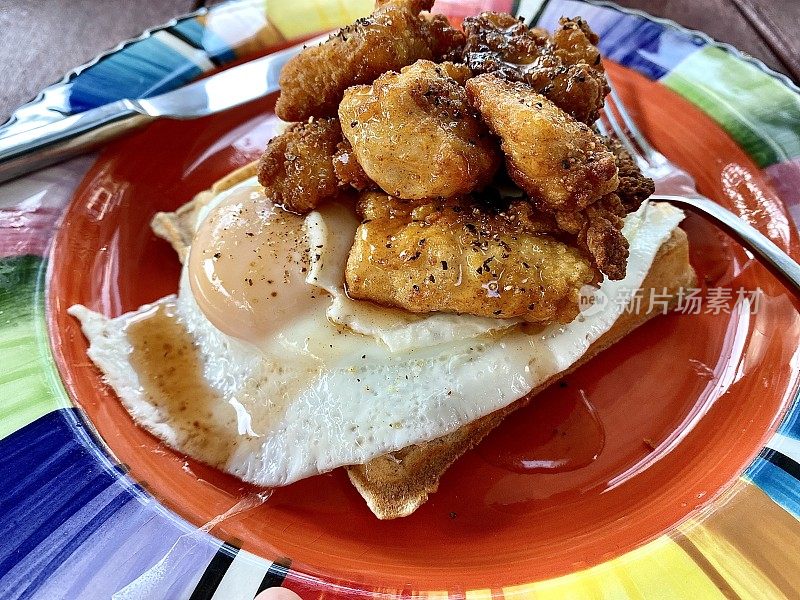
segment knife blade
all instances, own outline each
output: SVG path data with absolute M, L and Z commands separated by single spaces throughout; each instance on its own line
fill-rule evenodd
M 258 99 L 279 90 L 279 72 L 288 61 L 306 47 L 318 44 L 327 39 L 325 35 L 228 69 L 163 94 L 142 99 L 123 99 L 22 132 L 0 138 L 0 183 L 79 154 L 159 118 L 192 119 L 224 111 Z

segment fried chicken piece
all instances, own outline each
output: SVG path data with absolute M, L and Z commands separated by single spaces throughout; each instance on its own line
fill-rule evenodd
M 286 121 L 303 121 L 311 117 L 329 117 L 335 115 L 345 89 L 353 85 L 368 84 L 387 70 L 397 70 L 420 59 L 439 61 L 460 53 L 464 43 L 463 33 L 451 27 L 443 15 L 419 14 L 423 10 L 430 10 L 434 0 L 393 0 L 381 3 L 372 14 L 339 31 L 319 46 L 306 48 L 284 66 L 280 76 L 281 93 L 276 104 L 276 114 Z
M 655 186 L 653 180 L 644 176 L 635 161 L 619 141 L 609 138 L 605 138 L 604 143 L 615 155 L 619 179 L 619 185 L 616 192 L 627 212 L 632 212 L 638 209 L 643 201 L 655 192 Z
M 619 174 L 619 186 L 615 193 L 609 194 L 582 211 L 555 213 L 556 222 L 560 230 L 576 236 L 577 243 L 591 254 L 597 266 L 609 279 L 616 280 L 624 278 L 626 271 L 629 245 L 621 231 L 624 217 L 630 212 L 637 210 L 640 206 L 655 190 L 653 180 L 644 176 L 635 162 L 619 141 L 606 138 L 604 143 L 614 153 Z
M 466 87 L 470 98 L 492 130 L 500 137 L 509 175 L 528 195 L 530 202 L 540 210 L 554 216 L 559 230 L 574 237 L 578 246 L 588 251 L 597 267 L 610 279 L 621 279 L 625 276 L 628 254 L 628 243 L 621 231 L 624 216 L 639 205 L 652 191 L 651 182 L 644 178 L 629 155 L 616 146 L 609 147 L 585 124 L 574 120 L 548 100 L 520 82 L 509 82 L 485 73 L 468 81 Z M 624 169 L 625 187 L 619 190 L 618 165 Z
M 548 212 L 581 210 L 618 188 L 618 179 L 615 157 L 603 143 L 602 139 L 585 124 L 577 121 L 525 84 L 508 82 L 493 75 L 485 74 L 468 80 L 466 87 L 471 102 L 481 113 L 488 126 L 500 139 L 510 177 L 528 194 L 539 209 Z
M 341 128 L 337 119 L 314 119 L 304 123 L 296 123 L 270 141 L 259 162 L 258 169 L 258 181 L 267 189 L 267 195 L 290 211 L 303 214 L 309 212 L 324 201 L 336 197 L 340 192 L 341 186 L 334 169 L 333 156 L 342 140 Z
M 488 184 L 501 164 L 501 156 L 497 143 L 469 103 L 465 89 L 461 84 L 472 74 L 466 66 L 449 63 L 437 64 L 422 59 L 398 72 L 388 72 L 380 76 L 372 85 L 351 87 L 346 92 L 338 111 L 344 135 L 350 143 L 357 160 L 368 176 L 390 195 L 405 199 L 447 197 L 466 194 Z
M 611 280 L 619 280 L 625 278 L 629 248 L 628 242 L 622 233 L 623 219 L 628 211 L 617 194 L 613 193 L 606 196 L 584 210 L 572 212 L 556 212 L 554 216 L 557 226 L 561 231 L 574 236 L 579 247 L 583 248 L 591 255 L 595 265 Z
M 376 183 L 369 178 L 359 163 L 347 139 L 345 137 L 337 147 L 337 151 L 333 158 L 334 170 L 339 181 L 344 184 L 348 184 L 359 191 L 379 189 Z
M 510 14 L 486 12 L 478 16 L 465 19 L 463 25 L 467 38 L 463 59 L 475 73 L 492 73 L 506 80 L 524 82 L 556 104 L 560 108 L 578 120 L 590 124 L 597 119 L 609 90 L 597 45 L 599 38 L 581 18 L 561 18 L 559 27 L 551 38 L 546 31 L 538 28 L 531 29 Z
M 559 241 L 548 233 L 556 229 L 551 219 L 537 215 L 528 202 L 516 200 L 501 211 L 474 199 L 404 201 L 376 192 L 367 192 L 359 199 L 359 208 L 364 220 L 357 231 L 346 269 L 347 292 L 353 297 L 402 308 L 415 313 L 452 312 L 499 318 L 521 318 L 529 322 L 571 321 L 578 313 L 579 290 L 583 285 L 595 283 L 600 279 L 589 258 L 577 248 Z

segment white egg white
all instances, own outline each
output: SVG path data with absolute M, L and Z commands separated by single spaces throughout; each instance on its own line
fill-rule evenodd
M 382 454 L 445 435 L 522 397 L 545 380 L 574 364 L 594 341 L 610 329 L 644 279 L 660 246 L 683 218 L 683 212 L 666 204 L 647 205 L 627 217 L 623 231 L 631 246 L 626 278 L 619 281 L 604 281 L 595 295 L 597 305 L 567 325 L 554 324 L 535 334 L 524 333 L 515 321 L 446 314 L 421 316 L 349 299 L 343 291 L 344 264 L 358 223 L 347 208 L 332 203 L 306 217 L 305 226 L 314 257 L 305 285 L 314 286 L 325 301 L 314 304 L 259 346 L 226 336 L 212 325 L 196 305 L 184 266 L 178 294 L 155 302 L 176 302 L 176 316 L 190 333 L 201 355 L 203 376 L 221 399 L 211 418 L 232 429 L 230 454 L 222 464 L 211 456 L 195 456 L 245 480 L 264 486 L 279 486 L 345 465 L 364 463 Z M 188 434 L 168 412 L 149 401 L 129 357 L 133 349 L 125 327 L 153 305 L 110 319 L 76 304 L 69 312 L 78 318 L 90 343 L 89 354 L 137 422 L 180 451 Z M 254 185 L 250 179 L 239 186 Z

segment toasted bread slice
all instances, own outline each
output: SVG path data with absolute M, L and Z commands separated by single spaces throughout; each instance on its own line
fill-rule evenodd
M 466 452 L 474 447 L 510 413 L 528 404 L 538 392 L 570 373 L 653 317 L 662 313 L 661 306 L 650 312 L 625 312 L 610 329 L 592 345 L 582 358 L 565 371 L 555 375 L 521 399 L 503 408 L 464 426 L 450 434 L 428 442 L 411 446 L 390 454 L 376 458 L 363 465 L 347 466 L 349 478 L 378 519 L 392 519 L 409 515 L 425 502 L 430 494 L 436 491 L 440 479 L 449 466 Z M 687 235 L 682 229 L 675 229 L 670 237 L 660 248 L 642 286 L 644 297 L 648 297 L 649 290 L 656 290 L 660 295 L 666 289 L 674 299 L 680 287 L 695 287 L 696 276 L 689 262 Z
M 625 312 L 609 330 L 591 346 L 584 356 L 568 369 L 554 376 L 535 389 L 528 395 L 506 407 L 464 426 L 452 433 L 428 442 L 411 446 L 374 459 L 365 464 L 346 467 L 350 480 L 379 519 L 392 519 L 409 515 L 425 502 L 430 494 L 436 491 L 441 477 L 450 465 L 466 452 L 474 447 L 510 413 L 528 404 L 535 395 L 553 382 L 565 376 L 662 311 L 660 306 L 652 312 Z M 151 223 L 154 233 L 171 243 L 182 261 L 185 257 L 194 232 L 199 211 L 216 195 L 256 174 L 256 163 L 252 163 L 231 173 L 173 213 L 157 213 Z M 661 294 L 666 290 L 674 299 L 679 288 L 696 286 L 696 276 L 689 262 L 687 235 L 680 229 L 675 229 L 669 239 L 661 246 L 641 287 L 646 298 L 652 289 Z

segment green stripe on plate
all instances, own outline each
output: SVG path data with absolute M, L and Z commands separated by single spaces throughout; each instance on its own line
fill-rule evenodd
M 718 47 L 707 46 L 683 60 L 669 73 L 662 78 L 661 82 L 699 107 L 721 125 L 755 161 L 762 168 L 800 155 L 800 96 L 777 80 L 755 66 L 736 57 Z
M 0 258 L 0 439 L 53 410 L 70 406 L 68 398 L 61 384 L 49 346 L 44 315 L 43 277 L 45 264 L 42 258 L 31 256 Z

